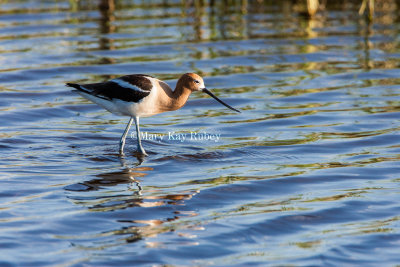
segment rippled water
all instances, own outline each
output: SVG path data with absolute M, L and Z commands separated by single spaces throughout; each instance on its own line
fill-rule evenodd
M 302 6 L 288 1 L 276 3 L 257 1 L 191 1 L 32 1 L 4 1 L 0 6 L 0 186 L 0 265 L 38 266 L 53 265 L 61 266 L 198 265 L 236 266 L 247 265 L 394 265 L 399 263 L 400 220 L 400 144 L 399 13 L 395 1 L 378 1 L 374 20 L 370 23 L 358 15 L 359 1 L 332 1 L 313 19 L 301 15 Z M 64 87 L 64 82 L 96 82 L 131 73 L 146 73 L 166 80 L 172 87 L 181 74 L 191 71 L 204 75 L 206 86 L 231 105 L 243 111 L 237 115 L 202 93 L 193 94 L 184 108 L 141 120 L 142 132 L 164 135 L 164 140 L 145 140 L 143 146 L 150 155 L 142 162 L 136 157 L 136 140 L 128 137 L 125 158 L 118 155 L 118 141 L 129 119 L 112 115 Z M 192 133 L 220 136 L 220 140 L 193 140 Z M 187 134 L 185 141 L 170 139 L 170 134 Z

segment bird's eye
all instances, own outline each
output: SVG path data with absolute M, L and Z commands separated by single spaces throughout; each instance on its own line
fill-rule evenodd
M 201 83 L 197 80 L 193 81 L 197 84 L 199 84 Z

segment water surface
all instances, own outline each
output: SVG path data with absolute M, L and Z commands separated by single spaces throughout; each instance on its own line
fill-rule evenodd
M 98 266 L 159 265 L 168 264 L 180 266 L 305 265 L 395 265 L 399 263 L 400 226 L 399 221 L 400 146 L 398 137 L 400 128 L 399 23 L 397 1 L 377 3 L 375 18 L 371 23 L 358 15 L 359 1 L 333 1 L 313 18 L 303 17 L 301 5 L 285 1 L 275 4 L 259 1 L 231 1 L 228 6 L 221 1 L 194 1 L 190 4 L 179 1 L 35 1 L 21 0 L 0 5 L 0 198 L 0 264 L 6 266 Z M 204 94 L 194 93 L 185 107 L 178 111 L 141 119 L 142 132 L 164 136 L 163 140 L 146 140 L 142 143 L 149 154 L 143 161 L 137 158 L 135 137 L 127 139 L 125 158 L 118 155 L 118 141 L 129 118 L 115 116 L 82 98 L 64 86 L 65 82 L 97 82 L 132 73 L 146 73 L 165 80 L 173 87 L 181 74 L 190 71 L 202 74 L 208 88 L 228 103 L 243 111 L 238 115 Z M 177 134 L 186 134 L 185 141 L 170 137 Z M 209 139 L 191 138 L 208 133 Z

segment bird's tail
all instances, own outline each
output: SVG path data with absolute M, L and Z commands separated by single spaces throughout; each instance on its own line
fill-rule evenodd
M 78 90 L 82 90 L 79 84 L 71 83 L 66 83 L 66 86 L 72 87 Z
M 78 91 L 83 92 L 87 94 L 91 94 L 91 92 L 84 87 L 78 84 L 72 83 L 66 83 L 66 86 L 72 87 L 78 90 L 76 91 L 77 90 L 73 90 L 71 91 L 80 92 Z

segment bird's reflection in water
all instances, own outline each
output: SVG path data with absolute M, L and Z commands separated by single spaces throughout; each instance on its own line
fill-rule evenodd
M 89 245 L 85 244 L 85 249 L 101 249 L 111 246 L 117 246 L 128 243 L 136 242 L 147 238 L 154 237 L 161 233 L 175 231 L 178 218 L 190 216 L 196 216 L 197 214 L 191 211 L 177 210 L 176 205 L 184 206 L 184 201 L 192 198 L 198 191 L 184 192 L 171 195 L 170 190 L 149 184 L 143 185 L 146 176 L 150 175 L 154 168 L 150 167 L 141 166 L 142 162 L 130 163 L 131 157 L 119 157 L 122 167 L 120 170 L 95 174 L 92 179 L 65 187 L 65 189 L 68 193 L 68 197 L 74 204 L 85 207 L 89 211 L 88 216 L 95 216 L 100 213 L 110 213 L 109 222 L 112 222 L 112 229 L 107 228 L 109 225 L 94 237 L 87 236 L 82 238 L 89 239 L 93 238 L 97 241 Z M 146 239 L 146 246 L 158 246 L 157 242 L 151 242 Z M 98 242 L 98 238 L 103 239 L 106 235 L 108 238 L 103 242 Z M 73 244 L 76 246 L 82 246 L 82 244 Z M 190 226 L 183 226 L 183 228 L 190 228 Z M 125 236 L 121 239 L 121 235 Z M 112 238 L 111 243 L 109 238 Z
M 136 157 L 137 161 L 136 166 L 140 166 L 144 161 L 146 157 L 144 154 L 137 152 L 133 155 Z M 128 166 L 127 165 L 126 159 L 124 155 L 119 155 L 119 158 L 122 166 L 124 167 Z

